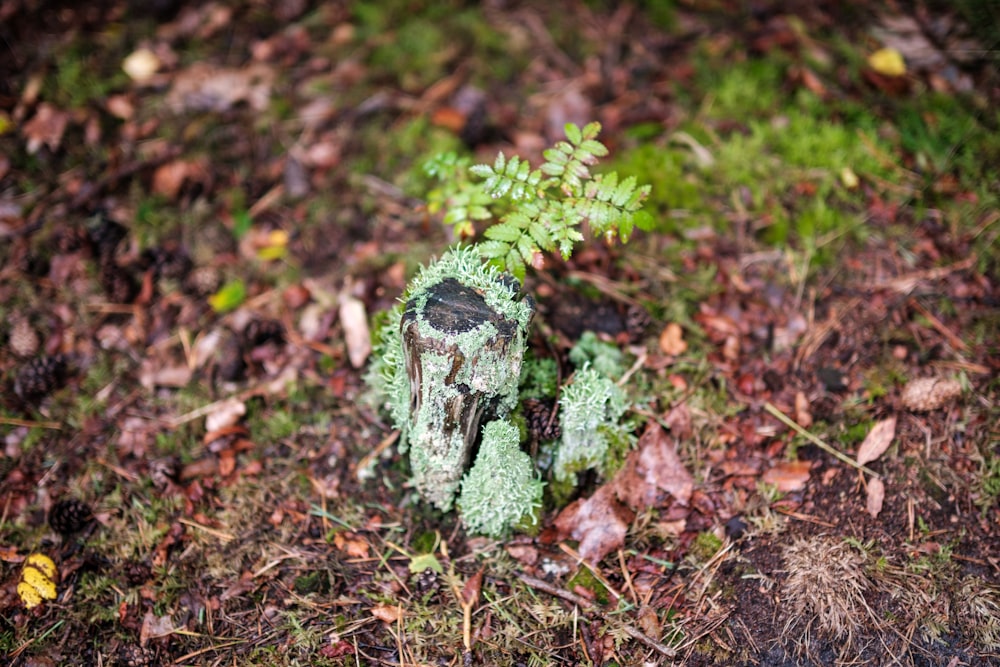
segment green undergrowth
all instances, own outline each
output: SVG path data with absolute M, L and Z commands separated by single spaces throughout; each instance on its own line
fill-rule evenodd
M 1000 175 L 1000 113 L 978 108 L 957 96 L 931 93 L 889 99 L 870 89 L 862 100 L 843 95 L 826 100 L 807 90 L 790 90 L 786 82 L 789 63 L 776 58 L 721 64 L 718 58 L 705 55 L 697 61 L 696 92 L 689 92 L 694 110 L 674 131 L 657 134 L 653 128 L 639 128 L 607 166 L 654 185 L 646 206 L 659 222 L 656 231 L 684 238 L 692 229 L 714 229 L 722 236 L 731 236 L 735 224 L 745 224 L 758 240 L 777 247 L 790 247 L 807 256 L 815 268 L 830 264 L 846 248 L 857 247 L 873 235 L 906 243 L 908 234 L 902 225 L 878 229 L 866 211 L 873 195 L 900 207 L 902 215 L 919 219 L 938 214 L 961 233 L 974 236 L 974 244 L 984 255 L 997 233 L 976 233 L 987 212 L 1000 204 L 996 183 Z M 971 195 L 957 199 L 951 191 L 951 182 Z

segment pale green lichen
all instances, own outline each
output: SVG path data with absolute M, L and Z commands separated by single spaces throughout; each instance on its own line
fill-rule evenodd
M 505 420 L 495 420 L 483 427 L 482 442 L 474 464 L 462 481 L 459 502 L 463 520 L 471 532 L 500 538 L 512 528 L 537 522 L 537 511 L 541 506 L 543 483 L 535 474 L 532 459 L 519 448 L 519 429 Z
M 564 388 L 559 401 L 562 436 L 553 467 L 554 479 L 563 483 L 575 480 L 576 473 L 603 464 L 615 429 L 621 428 L 619 421 L 627 407 L 626 395 L 613 381 L 586 365 L 576 373 L 571 384 Z
M 618 347 L 610 343 L 600 340 L 595 332 L 586 330 L 570 351 L 569 358 L 574 367 L 581 368 L 589 364 L 592 369 L 609 378 L 616 379 L 622 376 L 625 371 L 624 355 Z

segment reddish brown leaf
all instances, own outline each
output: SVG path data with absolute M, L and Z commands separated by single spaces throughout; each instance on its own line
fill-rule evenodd
M 615 496 L 614 483 L 602 485 L 589 499 L 576 501 L 564 509 L 555 520 L 555 525 L 560 534 L 579 541 L 578 551 L 584 559 L 596 563 L 609 553 L 623 547 L 628 525 L 634 517 L 633 513 L 620 503 Z
M 387 624 L 394 623 L 398 621 L 402 617 L 403 613 L 401 606 L 393 605 L 380 604 L 375 606 L 371 609 L 371 613 L 377 618 Z
M 480 594 L 484 571 L 484 568 L 480 568 L 475 574 L 466 581 L 461 593 L 463 607 L 470 607 L 477 604 Z
M 56 151 L 60 148 L 62 139 L 69 121 L 69 114 L 47 103 L 41 103 L 33 117 L 22 126 L 22 131 L 27 140 L 26 147 L 29 154 L 34 154 L 44 145 L 52 151 Z
M 677 455 L 675 446 L 661 426 L 656 421 L 650 421 L 640 439 L 636 450 L 631 452 L 625 464 L 613 481 L 619 498 L 630 507 L 638 511 L 656 504 L 662 491 L 667 492 L 684 506 L 689 502 L 693 489 L 693 479 Z
M 773 485 L 781 492 L 791 492 L 803 489 L 810 476 L 811 464 L 807 461 L 793 461 L 789 462 L 781 462 L 764 473 L 761 479 L 765 483 Z
M 661 333 L 659 339 L 659 347 L 664 354 L 675 356 L 682 354 L 686 351 L 688 346 L 686 341 L 684 341 L 682 328 L 676 323 L 670 322 Z

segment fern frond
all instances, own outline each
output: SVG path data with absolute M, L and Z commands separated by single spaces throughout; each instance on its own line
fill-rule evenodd
M 492 168 L 488 165 L 475 165 L 469 169 L 471 173 L 485 179 L 482 187 L 494 199 L 508 197 L 514 202 L 526 201 L 537 198 L 539 186 L 542 179 L 542 172 L 538 170 L 532 170 L 527 160 L 521 160 L 518 156 L 514 156 L 507 160 L 501 151 L 497 157 Z

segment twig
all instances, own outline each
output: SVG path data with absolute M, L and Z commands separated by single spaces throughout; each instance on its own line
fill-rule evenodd
M 62 426 L 61 422 L 49 421 L 41 421 L 27 420 L 11 417 L 0 417 L 0 425 L 18 426 L 32 428 L 42 428 L 56 430 L 61 430 Z
M 953 348 L 960 351 L 967 351 L 967 346 L 962 339 L 949 329 L 932 313 L 914 298 L 909 298 L 909 305 L 926 318 L 937 331 L 946 338 Z
M 880 475 L 869 468 L 858 463 L 846 455 L 840 452 L 819 438 L 803 428 L 791 419 L 775 406 L 769 402 L 765 402 L 764 407 L 766 411 L 797 433 L 803 436 L 818 447 L 843 462 L 876 478 L 880 478 Z
M 554 596 L 568 601 L 578 606 L 587 612 L 597 615 L 604 621 L 618 626 L 627 635 L 668 658 L 676 657 L 676 650 L 650 637 L 634 627 L 609 617 L 597 609 L 591 601 L 583 597 L 550 584 L 542 580 L 523 573 L 517 573 L 517 577 L 530 586 Z

